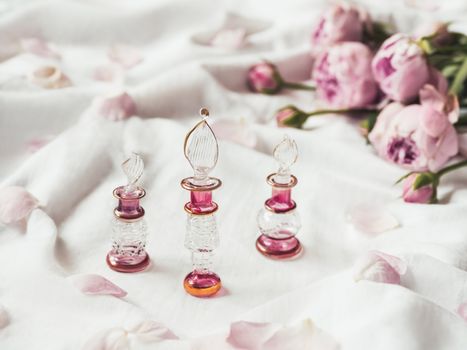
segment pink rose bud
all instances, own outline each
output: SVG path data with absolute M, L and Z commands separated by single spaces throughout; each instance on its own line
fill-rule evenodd
M 457 154 L 459 150 L 457 133 L 453 125 L 457 120 L 459 115 L 459 106 L 455 97 L 451 95 L 447 96 L 443 95 L 431 85 L 425 85 L 420 91 L 420 98 L 421 104 L 414 104 L 407 106 L 395 102 L 388 105 L 383 109 L 377 118 L 375 125 L 369 135 L 369 139 L 379 155 L 389 161 L 411 170 L 419 172 L 429 170 L 433 172 L 438 171 L 449 159 Z
M 313 52 L 317 52 L 336 43 L 352 41 L 361 41 L 362 39 L 364 26 L 364 19 L 365 15 L 356 8 L 346 4 L 333 6 L 320 16 L 312 32 L 311 43 Z
M 260 93 L 269 94 L 274 94 L 280 91 L 282 87 L 282 79 L 275 65 L 271 63 L 267 62 L 263 62 L 258 64 L 254 65 L 249 69 L 247 77 L 247 84 L 251 91 Z
M 301 128 L 307 119 L 308 115 L 304 112 L 293 106 L 288 106 L 279 110 L 276 116 L 277 127 L 292 127 Z
M 377 96 L 378 89 L 371 72 L 371 66 L 372 54 L 369 48 L 363 44 L 355 42 L 346 42 L 334 46 L 318 56 L 313 68 L 312 77 L 315 82 L 318 97 L 328 105 L 335 108 L 355 108 L 364 107 L 374 103 Z
M 403 34 L 398 33 L 385 40 L 373 59 L 372 66 L 373 74 L 381 89 L 388 97 L 396 101 L 407 103 L 415 99 L 418 95 L 419 90 L 430 81 L 430 73 L 428 64 L 422 50 L 413 39 Z
M 408 203 L 417 203 L 424 204 L 431 203 L 436 201 L 436 189 L 435 187 L 436 179 L 432 173 L 412 173 L 403 180 L 403 192 L 402 196 L 404 201 Z

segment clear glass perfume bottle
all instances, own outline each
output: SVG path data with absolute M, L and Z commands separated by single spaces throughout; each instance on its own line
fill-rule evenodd
M 301 227 L 300 218 L 296 208 L 296 204 L 291 197 L 291 190 L 297 183 L 297 178 L 290 173 L 290 168 L 296 161 L 298 154 L 296 143 L 286 135 L 280 144 L 276 146 L 273 153 L 275 160 L 279 163 L 279 168 L 277 172 L 272 174 L 267 177 L 267 183 L 272 186 L 272 196 L 264 203 L 264 208 L 259 211 L 257 218 L 259 229 L 261 233 L 256 242 L 257 250 L 265 256 L 275 259 L 286 259 L 295 257 L 302 252 L 302 247 L 300 242 L 295 236 Z
M 220 243 L 215 214 L 219 206 L 212 199 L 212 191 L 221 186 L 221 181 L 213 177 L 209 177 L 209 173 L 214 169 L 218 158 L 218 146 L 216 137 L 206 120 L 209 114 L 208 109 L 204 108 L 200 112 L 203 119 L 187 134 L 184 145 L 184 153 L 194 172 L 194 176 L 182 179 L 181 186 L 185 189 L 190 191 L 190 202 L 186 203 L 184 208 L 187 213 L 187 228 L 185 240 L 185 247 L 191 251 L 192 257 L 193 270 L 184 278 L 184 288 L 189 294 L 199 297 L 208 297 L 217 293 L 221 287 L 221 278 L 211 270 L 213 253 Z
M 122 163 L 122 168 L 127 177 L 128 181 L 127 185 L 118 187 L 114 189 L 113 194 L 118 200 L 118 205 L 114 210 L 114 216 L 112 224 L 112 249 L 107 255 L 106 261 L 109 267 L 115 271 L 124 272 L 136 272 L 144 270 L 149 264 L 150 258 L 145 250 L 147 235 L 147 225 L 144 217 L 145 211 L 140 205 L 140 200 L 146 193 L 144 189 L 137 185 L 143 173 L 144 167 L 143 161 L 138 154 L 134 153 L 126 161 Z

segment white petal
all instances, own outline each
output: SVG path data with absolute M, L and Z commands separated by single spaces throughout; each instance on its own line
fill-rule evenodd
M 123 297 L 127 295 L 127 292 L 122 289 L 107 279 L 102 276 L 95 274 L 79 274 L 68 277 L 74 285 L 74 286 L 80 290 L 85 294 L 94 295 L 110 295 L 118 297 Z
M 362 203 L 354 206 L 348 211 L 347 216 L 348 221 L 359 231 L 376 234 L 380 233 L 399 227 L 399 222 L 384 206 L 373 203 Z

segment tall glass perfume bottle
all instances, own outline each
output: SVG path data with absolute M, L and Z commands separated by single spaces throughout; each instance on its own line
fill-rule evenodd
M 118 200 L 118 205 L 114 210 L 114 216 L 112 226 L 112 249 L 107 255 L 106 261 L 109 267 L 114 270 L 120 272 L 136 272 L 144 270 L 149 264 L 150 260 L 149 256 L 145 250 L 147 235 L 147 225 L 144 217 L 145 213 L 144 209 L 140 206 L 140 199 L 145 196 L 146 192 L 143 188 L 137 185 L 143 173 L 144 167 L 143 161 L 138 154 L 134 153 L 130 157 L 122 163 L 122 168 L 127 177 L 128 181 L 127 185 L 118 187 L 114 189 L 113 194 Z
M 190 202 L 186 203 L 184 208 L 187 213 L 187 229 L 185 239 L 185 247 L 191 251 L 192 257 L 193 270 L 184 278 L 184 288 L 190 294 L 197 297 L 208 297 L 217 293 L 221 287 L 221 279 L 216 273 L 212 272 L 212 259 L 214 250 L 219 244 L 219 236 L 215 216 L 218 206 L 212 199 L 212 191 L 221 186 L 221 180 L 207 175 L 215 168 L 218 158 L 218 145 L 216 137 L 206 120 L 209 115 L 207 108 L 201 108 L 200 115 L 204 118 L 186 135 L 184 146 L 184 153 L 194 172 L 194 176 L 181 180 L 181 186 L 185 189 L 190 191 Z
M 296 204 L 291 197 L 291 190 L 297 183 L 297 178 L 290 173 L 290 168 L 296 161 L 298 154 L 297 147 L 295 141 L 286 136 L 275 148 L 273 153 L 275 160 L 279 163 L 279 168 L 277 172 L 269 175 L 267 178 L 267 183 L 272 186 L 272 196 L 264 203 L 264 208 L 259 211 L 257 218 L 259 229 L 261 233 L 256 242 L 256 247 L 258 251 L 269 258 L 278 259 L 287 259 L 295 257 L 302 252 L 302 247 L 300 242 L 295 236 L 301 227 L 300 218 L 296 208 Z

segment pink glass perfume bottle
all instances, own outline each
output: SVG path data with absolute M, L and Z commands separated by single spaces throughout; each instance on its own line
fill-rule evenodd
M 278 259 L 286 259 L 295 257 L 302 252 L 302 247 L 300 242 L 295 236 L 301 227 L 300 218 L 296 208 L 296 204 L 291 197 L 291 190 L 297 183 L 297 178 L 290 173 L 290 168 L 296 161 L 298 154 L 296 143 L 286 135 L 280 144 L 276 146 L 273 153 L 275 159 L 279 164 L 279 168 L 277 172 L 272 174 L 267 177 L 267 183 L 272 186 L 272 197 L 265 201 L 264 208 L 258 213 L 257 220 L 261 234 L 256 241 L 256 246 L 258 251 L 269 258 Z
M 212 191 L 221 186 L 221 180 L 207 176 L 215 167 L 218 157 L 218 146 L 216 137 L 206 121 L 209 114 L 207 108 L 202 108 L 200 112 L 203 119 L 187 134 L 184 145 L 184 153 L 194 172 L 194 176 L 181 180 L 181 186 L 185 189 L 190 191 L 190 202 L 186 203 L 184 208 L 187 213 L 187 230 L 185 238 L 185 247 L 191 251 L 192 257 L 193 270 L 184 278 L 184 288 L 190 294 L 197 297 L 208 297 L 217 293 L 221 287 L 221 278 L 211 270 L 212 264 L 213 251 L 219 244 L 219 236 L 215 216 L 218 206 L 212 199 Z
M 143 161 L 138 154 L 133 153 L 131 157 L 122 163 L 122 168 L 128 179 L 128 184 L 125 186 L 120 186 L 114 189 L 113 194 L 118 200 L 118 205 L 114 210 L 114 216 L 112 226 L 112 249 L 107 255 L 106 261 L 109 267 L 114 270 L 120 272 L 136 272 L 144 270 L 149 264 L 150 259 L 145 249 L 147 234 L 147 225 L 144 217 L 145 211 L 140 205 L 140 199 L 146 195 L 145 190 L 137 185 L 143 173 L 144 167 Z

